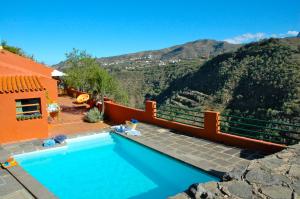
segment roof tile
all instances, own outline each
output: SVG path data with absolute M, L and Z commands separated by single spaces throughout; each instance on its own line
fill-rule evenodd
M 45 88 L 41 83 L 38 76 L 0 76 L 0 94 L 7 93 L 21 92 L 40 91 L 45 90 Z

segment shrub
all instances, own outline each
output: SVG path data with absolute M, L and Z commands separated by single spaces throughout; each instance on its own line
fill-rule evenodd
M 85 121 L 91 123 L 95 123 L 101 121 L 103 119 L 99 110 L 97 110 L 99 109 L 95 107 L 89 110 L 84 118 Z

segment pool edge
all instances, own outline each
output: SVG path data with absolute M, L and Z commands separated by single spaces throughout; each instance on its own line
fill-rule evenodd
M 172 158 L 188 166 L 198 169 L 215 177 L 220 179 L 220 182 L 224 174 L 217 171 L 213 171 L 202 168 L 190 162 L 188 162 L 173 155 L 163 151 L 156 148 L 154 148 L 150 146 L 145 143 L 144 143 L 140 140 L 133 139 L 138 136 L 129 136 L 121 133 L 113 132 L 109 132 L 120 136 L 121 136 L 124 138 L 143 146 L 155 151 L 165 156 L 171 157 Z
M 55 199 L 59 198 L 53 194 L 47 187 L 42 184 L 37 180 L 29 173 L 25 171 L 20 165 L 6 169 L 31 195 L 35 198 Z M 108 133 L 117 135 L 122 137 L 130 141 L 150 149 L 165 156 L 172 158 L 177 161 L 185 165 L 193 168 L 198 169 L 212 176 L 220 179 L 221 182 L 221 180 L 223 175 L 213 171 L 202 168 L 196 165 L 179 158 L 171 154 L 169 154 L 165 151 L 154 148 L 148 145 L 141 140 L 133 139 L 136 137 L 134 136 L 130 136 L 118 133 L 111 132 L 107 131 L 102 131 L 98 132 L 95 132 L 83 135 L 75 136 L 67 139 L 74 139 L 82 137 L 95 135 L 103 133 Z M 29 152 L 25 152 L 25 153 L 13 155 L 16 156 L 31 153 Z M 64 146 L 58 146 L 53 149 L 58 148 L 63 148 L 67 146 L 62 145 Z M 44 150 L 36 150 L 38 151 L 33 151 L 36 152 L 41 152 Z M 48 149 L 43 149 L 46 150 L 50 150 Z
M 37 180 L 29 173 L 24 170 L 21 166 L 18 165 L 10 168 L 5 169 L 10 173 L 10 175 L 14 177 L 16 181 L 18 181 L 34 198 L 53 199 L 58 199 L 58 198 L 54 193 L 49 190 L 42 184 Z
M 15 165 L 17 166 L 3 169 L 5 170 L 34 198 L 53 199 L 58 199 L 58 197 L 45 186 L 42 184 L 36 179 L 28 172 L 21 167 L 20 165 Z M 66 144 L 62 144 L 56 146 L 52 148 L 43 148 L 32 151 L 27 152 L 23 151 L 22 153 L 12 154 L 7 153 L 7 157 L 14 156 L 12 157 L 25 155 L 31 153 L 39 153 L 41 152 L 59 150 L 67 147 Z M 90 131 L 92 132 L 87 132 L 83 134 L 79 134 L 68 137 L 69 140 L 76 139 L 80 139 L 83 137 L 97 135 L 104 133 L 109 133 L 109 131 Z

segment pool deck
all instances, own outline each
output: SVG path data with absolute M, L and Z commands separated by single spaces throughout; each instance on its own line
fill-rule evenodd
M 142 123 L 138 125 L 137 130 L 141 131 L 142 136 L 131 136 L 123 135 L 123 136 L 163 153 L 173 157 L 179 160 L 194 166 L 214 175 L 221 178 L 226 172 L 231 170 L 236 166 L 244 164 L 248 164 L 250 160 L 262 158 L 267 154 L 262 152 L 238 148 L 221 144 L 198 138 L 185 135 L 182 133 L 152 125 Z
M 219 177 L 223 176 L 224 172 L 230 171 L 234 167 L 242 164 L 246 164 L 251 160 L 261 158 L 267 155 L 261 152 L 232 147 L 202 139 L 183 135 L 182 133 L 152 125 L 140 123 L 137 128 L 143 134 L 140 136 L 131 136 L 123 135 L 123 136 L 163 153 L 171 156 L 181 161 L 185 162 Z M 24 171 L 20 166 L 17 166 L 7 170 L 0 168 L 0 198 L 7 199 L 22 199 L 41 198 L 57 198 L 29 174 Z M 34 140 L 30 141 L 4 145 L 0 146 L 0 161 L 2 162 L 9 156 L 43 149 L 41 140 Z M 91 134 L 95 134 L 95 132 L 86 132 L 84 133 L 67 135 L 70 138 L 85 136 Z M 99 133 L 107 131 L 109 129 L 102 129 Z

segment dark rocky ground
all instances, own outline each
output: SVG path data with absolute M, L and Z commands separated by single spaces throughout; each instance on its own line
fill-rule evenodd
M 300 144 L 296 144 L 280 152 L 264 157 L 265 158 L 250 161 L 248 165 L 236 167 L 232 170 L 224 175 L 222 182 L 211 182 L 191 185 L 185 192 L 177 194 L 176 196 L 170 197 L 170 199 L 196 199 L 205 198 L 209 199 L 220 198 L 230 198 L 234 199 L 241 198 L 270 199 L 268 198 L 277 199 L 300 199 Z

